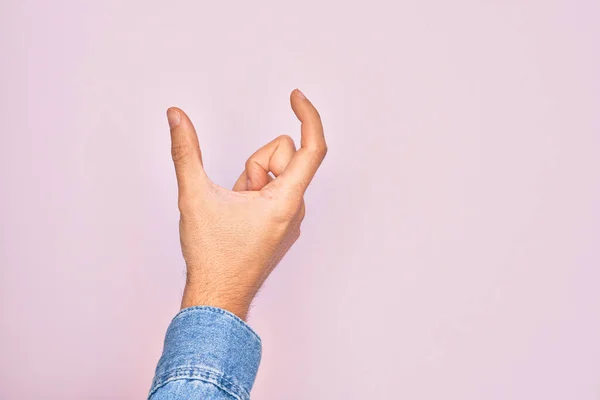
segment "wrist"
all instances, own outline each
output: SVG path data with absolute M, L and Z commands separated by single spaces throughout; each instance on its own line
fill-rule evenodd
M 181 309 L 188 308 L 194 306 L 209 306 L 219 308 L 231 312 L 243 320 L 246 321 L 252 297 L 239 293 L 235 293 L 214 288 L 203 288 L 188 282 L 185 286 L 181 304 Z

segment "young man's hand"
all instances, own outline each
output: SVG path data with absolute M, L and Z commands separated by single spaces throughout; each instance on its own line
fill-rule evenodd
M 245 320 L 252 299 L 266 278 L 299 236 L 301 222 L 305 213 L 303 194 L 327 153 L 322 124 L 318 112 L 298 89 L 290 95 L 292 109 L 301 122 L 301 148 L 297 151 L 290 136 L 281 136 L 256 151 L 246 162 L 244 170 L 231 191 L 220 187 L 211 182 L 204 170 L 197 136 L 191 121 L 181 109 L 171 108 L 167 111 L 172 141 L 172 154 L 176 172 L 179 192 L 180 228 L 181 245 L 187 268 L 187 280 L 182 301 L 182 308 L 198 305 L 208 305 L 225 309 Z

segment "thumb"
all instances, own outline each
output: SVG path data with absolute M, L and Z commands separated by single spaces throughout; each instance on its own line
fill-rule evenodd
M 202 161 L 202 157 L 195 128 L 187 115 L 180 108 L 172 107 L 167 110 L 167 115 L 171 136 L 171 151 L 176 173 L 179 192 L 180 197 L 192 193 L 196 193 L 200 191 L 202 185 L 207 181 L 207 177 L 203 168 Z

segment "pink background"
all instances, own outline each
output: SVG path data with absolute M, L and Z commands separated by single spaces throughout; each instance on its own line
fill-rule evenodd
M 178 308 L 184 268 L 178 243 L 176 193 L 165 110 L 175 104 L 188 111 L 198 128 L 208 174 L 220 185 L 231 187 L 249 154 L 283 132 L 298 138 L 298 125 L 289 107 L 288 93 L 299 86 L 321 110 L 331 151 L 307 195 L 308 212 L 302 237 L 264 287 L 251 314 L 251 324 L 264 339 L 264 357 L 253 395 L 254 399 L 600 399 L 600 154 L 600 4 L 597 0 L 479 1 L 472 0 L 346 1 L 40 1 L 0 1 L 0 301 L 0 399 L 140 399 L 146 396 L 168 323 Z

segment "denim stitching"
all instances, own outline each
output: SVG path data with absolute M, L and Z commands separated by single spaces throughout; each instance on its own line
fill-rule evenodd
M 243 388 L 225 376 L 216 373 L 210 370 L 200 367 L 191 367 L 187 366 L 174 369 L 156 379 L 148 396 L 148 400 L 161 387 L 171 382 L 179 380 L 198 380 L 215 385 L 216 387 L 232 396 L 238 400 L 242 400 L 249 399 L 249 393 Z
M 248 331 L 261 343 L 260 337 L 250 328 L 248 324 L 235 315 L 228 311 L 214 307 L 210 306 L 192 306 L 184 309 L 178 312 L 173 319 L 174 320 L 186 313 L 194 311 L 207 311 L 220 314 L 226 316 Z

